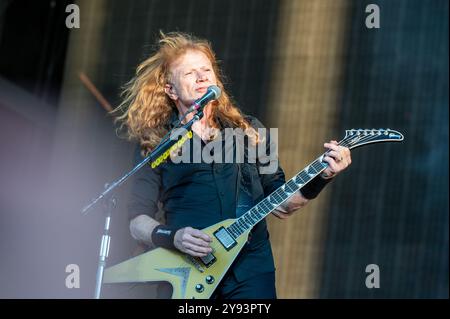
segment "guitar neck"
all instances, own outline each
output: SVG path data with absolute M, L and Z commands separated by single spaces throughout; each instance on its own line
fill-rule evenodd
M 286 183 L 277 189 L 240 217 L 232 224 L 227 229 L 234 238 L 237 238 L 250 229 L 263 219 L 280 205 L 328 167 L 327 163 L 323 161 L 323 157 L 329 152 L 326 152 L 297 174 Z M 403 141 L 404 137 L 400 132 L 389 129 L 352 129 L 346 131 L 346 137 L 337 144 L 351 149 L 370 144 L 384 142 L 399 142 Z
M 273 192 L 248 211 L 238 218 L 226 229 L 234 236 L 232 237 L 237 238 L 243 234 L 243 233 L 252 228 L 274 210 L 324 170 L 327 168 L 328 164 L 322 161 L 323 157 L 326 153 L 314 160 L 314 161 L 288 181 Z

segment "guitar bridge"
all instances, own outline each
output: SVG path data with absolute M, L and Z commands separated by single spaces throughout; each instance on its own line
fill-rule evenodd
M 199 272 L 203 273 L 205 271 L 198 261 L 197 261 L 195 257 L 189 255 L 185 255 L 185 259 L 195 267 Z
M 227 230 L 222 226 L 218 230 L 214 232 L 214 235 L 227 251 L 228 251 L 236 245 L 237 243 L 235 240 Z
M 207 268 L 211 266 L 216 260 L 216 258 L 212 253 L 208 253 L 206 256 L 202 257 L 200 257 L 200 259 Z

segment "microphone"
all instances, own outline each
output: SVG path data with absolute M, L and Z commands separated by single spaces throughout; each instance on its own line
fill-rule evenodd
M 207 88 L 207 92 L 200 98 L 195 101 L 194 102 L 189 108 L 185 114 L 187 114 L 204 107 L 211 101 L 219 98 L 221 94 L 221 90 L 218 86 L 212 85 Z

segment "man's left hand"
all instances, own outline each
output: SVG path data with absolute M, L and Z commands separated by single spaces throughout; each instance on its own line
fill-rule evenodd
M 333 178 L 348 167 L 351 163 L 351 154 L 349 148 L 344 147 L 338 145 L 337 141 L 332 140 L 328 143 L 324 143 L 324 147 L 330 150 L 327 155 L 323 159 L 323 161 L 327 162 L 329 166 L 323 171 L 321 176 L 324 178 Z
M 321 174 L 322 178 L 328 179 L 334 177 L 347 168 L 351 163 L 351 157 L 350 150 L 345 147 L 339 146 L 336 141 L 333 140 L 328 143 L 324 143 L 324 147 L 330 150 L 327 155 L 322 159 L 330 165 Z M 275 216 L 281 219 L 285 219 L 292 215 L 293 212 L 304 206 L 308 203 L 308 200 L 305 198 L 298 192 L 291 197 L 287 202 L 280 206 L 272 212 Z

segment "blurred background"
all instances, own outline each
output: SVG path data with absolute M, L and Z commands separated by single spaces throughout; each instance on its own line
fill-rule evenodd
M 321 196 L 286 221 L 268 217 L 271 240 L 276 262 L 278 297 L 283 298 L 448 298 L 449 279 L 448 122 L 449 99 L 448 78 L 448 0 L 386 0 L 163 0 L 57 0 L 0 0 L 0 298 L 92 298 L 104 219 L 101 204 L 84 217 L 80 210 L 102 191 L 104 183 L 113 181 L 132 167 L 133 145 L 117 137 L 112 119 L 107 113 L 108 105 L 118 106 L 121 87 L 133 76 L 136 66 L 151 53 L 159 30 L 188 32 L 211 41 L 227 78 L 226 87 L 244 112 L 255 115 L 268 127 L 278 127 L 280 160 L 288 179 L 323 152 L 322 142 L 332 139 L 340 140 L 349 128 L 390 128 L 403 132 L 404 143 L 377 144 L 352 151 L 352 166 L 328 186 Z M 129 258 L 135 245 L 129 233 L 125 206 L 129 185 L 125 184 L 117 192 L 118 206 L 112 217 L 109 266 Z M 66 288 L 66 265 L 77 264 L 80 270 L 80 288 Z M 80 28 L 66 28 L 66 6 L 76 3 L 80 10 Z M 366 265 L 377 264 L 380 271 L 380 288 L 366 288 Z M 368 4 L 376 4 L 379 9 L 379 28 L 367 28 Z M 87 77 L 107 101 L 100 102 L 87 87 Z M 153 297 L 151 291 L 139 297 Z

